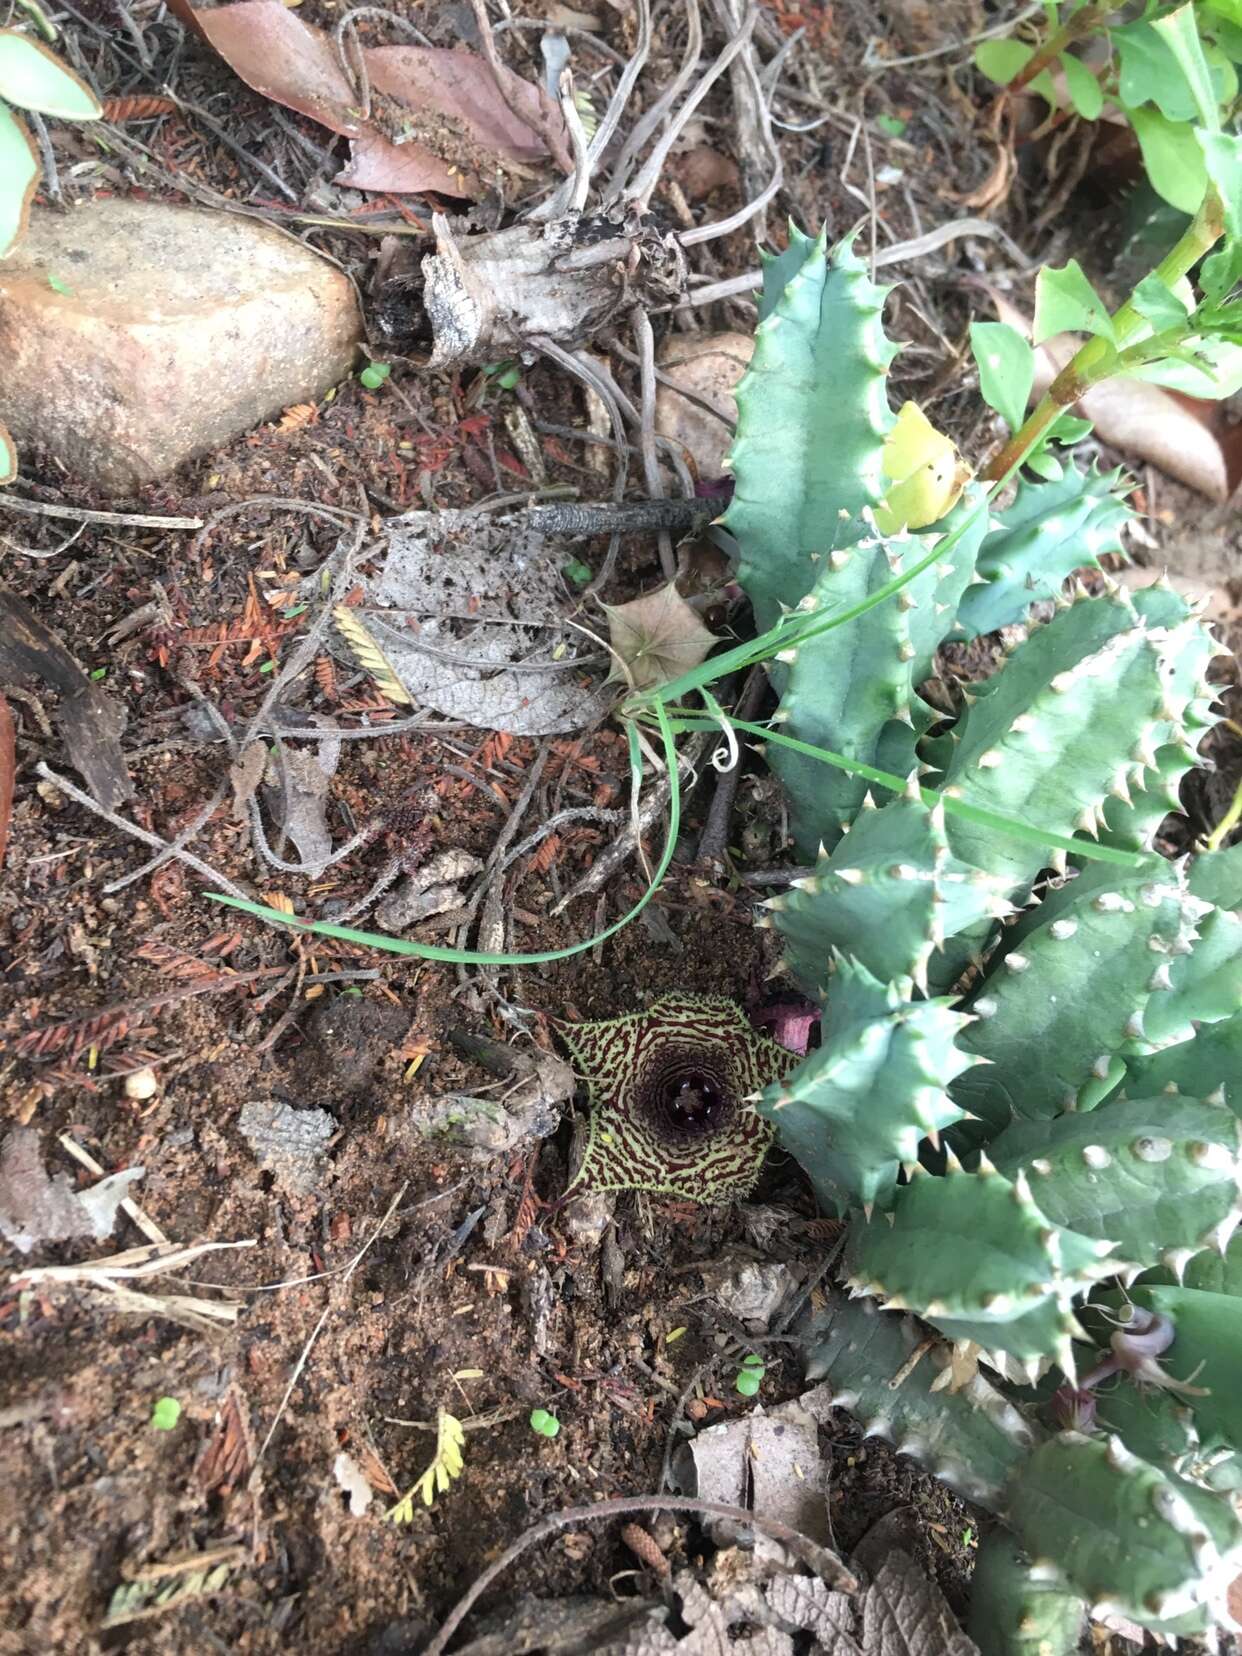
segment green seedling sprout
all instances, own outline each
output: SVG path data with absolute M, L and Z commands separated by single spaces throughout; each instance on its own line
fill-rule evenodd
M 560 1422 L 555 1414 L 543 1408 L 536 1408 L 530 1414 L 529 1423 L 533 1431 L 540 1435 L 550 1439 L 556 1437 L 560 1430 Z
M 754 1397 L 759 1391 L 766 1369 L 766 1364 L 758 1354 L 750 1353 L 743 1358 L 741 1366 L 735 1380 L 735 1387 L 738 1393 L 745 1397 Z
M 157 1399 L 152 1410 L 150 1425 L 153 1429 L 166 1432 L 176 1428 L 182 1413 L 182 1406 L 178 1400 L 173 1397 L 165 1395 Z

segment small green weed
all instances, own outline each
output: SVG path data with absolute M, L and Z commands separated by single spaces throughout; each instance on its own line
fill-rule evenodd
M 750 1353 L 743 1358 L 741 1366 L 735 1380 L 735 1390 L 744 1397 L 754 1397 L 759 1391 L 766 1369 L 766 1364 L 758 1354 Z
M 178 1425 L 182 1412 L 182 1406 L 178 1400 L 173 1397 L 165 1395 L 158 1398 L 153 1407 L 150 1422 L 152 1429 L 160 1431 L 172 1431 Z

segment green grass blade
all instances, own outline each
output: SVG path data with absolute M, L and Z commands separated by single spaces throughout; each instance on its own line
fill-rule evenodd
M 1022 821 L 973 805 L 932 789 L 920 788 L 921 799 L 929 808 L 940 802 L 948 813 L 1033 845 L 1062 849 L 1075 856 L 1135 870 L 1159 866 L 1164 859 L 1144 855 L 1034 827 Z M 817 759 L 900 794 L 907 786 L 906 779 L 831 751 L 784 735 L 765 726 L 732 719 L 735 729 Z M 692 715 L 674 720 L 673 727 L 676 731 L 708 728 L 708 721 Z
M 671 781 L 668 832 L 659 863 L 643 896 L 626 914 L 598 934 L 582 942 L 559 949 L 521 954 L 479 952 L 429 944 L 322 922 L 305 921 L 258 903 L 218 893 L 208 893 L 209 900 L 228 906 L 284 928 L 332 938 L 401 955 L 459 964 L 511 966 L 540 964 L 569 958 L 595 948 L 634 920 L 656 895 L 671 863 L 680 828 L 680 787 L 673 727 L 662 706 L 655 709 Z

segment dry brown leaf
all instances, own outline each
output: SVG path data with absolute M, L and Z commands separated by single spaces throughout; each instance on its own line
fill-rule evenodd
M 351 139 L 351 160 L 336 177 L 335 182 L 358 190 L 401 194 L 433 191 L 450 196 L 474 195 L 478 180 L 455 170 L 422 146 L 414 143 L 396 146 L 380 134 L 366 130 Z
M 548 836 L 529 861 L 528 873 L 539 874 L 546 873 L 558 856 L 561 846 L 560 834 L 553 833 Z
M 1091 388 L 1076 406 L 1076 412 L 1093 422 L 1100 438 L 1123 452 L 1151 464 L 1217 502 L 1227 501 L 1242 479 L 1242 427 L 1229 427 L 1221 404 L 1195 398 L 1143 381 L 1117 378 Z M 1071 335 L 1057 335 L 1036 348 L 1036 373 L 1031 395 L 1037 401 L 1078 349 L 1078 343 Z M 1030 338 L 1030 319 L 994 291 L 992 295 L 1001 319 Z
M 669 683 L 701 663 L 718 641 L 671 583 L 620 606 L 603 605 L 609 621 L 611 647 L 626 667 L 615 664 L 610 677 L 630 683 L 639 690 Z
M 152 94 L 146 95 L 139 94 L 102 100 L 103 119 L 108 122 L 118 124 L 134 120 L 149 119 L 164 115 L 175 114 L 178 106 L 171 98 Z
M 285 434 L 302 429 L 317 420 L 318 410 L 317 405 L 313 403 L 293 404 L 284 410 L 279 421 L 275 425 L 274 429 L 279 433 Z
M 380 132 L 378 121 L 365 122 L 330 35 L 303 22 L 278 0 L 244 0 L 212 10 L 194 11 L 187 0 L 174 0 L 173 11 L 199 33 L 253 90 L 351 139 L 354 159 L 338 180 L 361 189 L 404 192 L 434 190 L 453 195 L 476 194 L 480 183 L 464 166 L 411 139 L 396 145 Z M 424 138 L 441 135 L 464 156 L 519 162 L 540 159 L 548 153 L 543 123 L 549 117 L 554 159 L 567 173 L 573 165 L 561 118 L 542 90 L 505 70 L 509 97 L 526 118 L 512 113 L 483 58 L 465 49 L 386 46 L 362 49 L 372 96 L 384 100 L 386 129 L 401 121 L 403 109 L 411 111 L 409 126 L 416 131 L 423 116 Z
M 72 763 L 83 775 L 93 796 L 108 809 L 114 809 L 134 792 L 120 741 L 128 716 L 125 706 L 84 673 L 62 642 L 16 594 L 0 587 L 0 680 L 18 685 L 33 678 L 55 690 L 61 698 L 56 720 Z
M 249 1475 L 254 1463 L 255 1451 L 247 1402 L 235 1385 L 230 1385 L 217 1415 L 216 1430 L 204 1447 L 196 1466 L 197 1479 L 204 1492 L 218 1495 L 240 1486 Z

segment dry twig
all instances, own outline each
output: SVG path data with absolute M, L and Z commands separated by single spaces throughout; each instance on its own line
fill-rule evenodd
M 599 1501 L 593 1505 L 568 1509 L 552 1515 L 531 1527 L 480 1575 L 458 1603 L 426 1648 L 425 1656 L 444 1656 L 448 1643 L 476 1601 L 507 1568 L 530 1547 L 570 1525 L 650 1511 L 679 1511 L 697 1515 L 726 1518 L 749 1526 L 782 1543 L 836 1591 L 854 1592 L 859 1583 L 836 1554 L 789 1525 L 744 1508 L 688 1497 L 656 1494 Z

